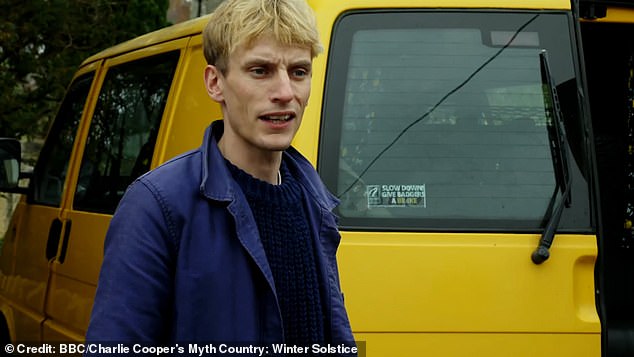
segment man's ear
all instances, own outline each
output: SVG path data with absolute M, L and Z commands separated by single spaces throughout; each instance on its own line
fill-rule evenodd
M 221 80 L 219 77 L 222 75 L 217 67 L 213 65 L 208 65 L 205 67 L 204 76 L 205 86 L 208 94 L 213 100 L 219 103 L 223 103 L 224 99 L 220 82 Z

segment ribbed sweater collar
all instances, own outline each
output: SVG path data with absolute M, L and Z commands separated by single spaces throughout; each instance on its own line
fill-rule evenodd
M 254 177 L 225 159 L 225 161 L 232 175 L 242 189 L 245 195 L 250 199 L 265 201 L 272 203 L 287 204 L 298 201 L 301 197 L 301 193 L 298 182 L 293 178 L 284 162 L 281 165 L 280 170 L 282 181 L 281 185 L 274 185 Z

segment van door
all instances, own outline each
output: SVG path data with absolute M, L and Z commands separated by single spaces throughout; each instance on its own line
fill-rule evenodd
M 329 8 L 317 22 L 335 24 L 329 49 L 318 168 L 328 187 L 342 200 L 338 210 L 342 241 L 338 254 L 343 288 L 355 338 L 366 341 L 368 356 L 408 356 L 419 354 L 434 356 L 599 356 L 601 352 L 600 327 L 594 300 L 594 264 L 597 252 L 593 224 L 584 122 L 579 114 L 578 72 L 572 35 L 574 21 L 569 11 L 487 11 L 483 10 L 385 9 L 347 11 L 331 19 L 338 9 Z M 557 229 L 548 260 L 537 265 L 530 259 L 549 223 Z M 559 101 L 555 103 L 544 80 L 547 67 L 552 74 Z M 568 136 L 568 145 L 554 145 L 557 127 Z M 562 173 L 558 169 L 563 156 L 567 169 Z M 562 187 L 570 189 L 571 199 L 567 200 Z M 560 107 L 563 116 L 558 120 L 555 108 Z M 548 67 L 542 59 L 545 52 L 548 56 Z
M 127 187 L 135 178 L 148 171 L 152 165 L 155 145 L 163 117 L 170 112 L 168 104 L 182 48 L 186 46 L 188 39 L 182 39 L 155 47 L 138 51 L 105 61 L 103 82 L 100 88 L 89 125 L 82 133 L 82 149 L 77 173 L 69 182 L 70 202 L 61 215 L 66 223 L 63 238 L 57 250 L 52 268 L 46 306 L 47 319 L 44 324 L 43 337 L 45 341 L 82 341 L 88 324 L 103 254 L 103 244 L 110 219 Z
M 47 284 L 49 280 L 49 267 L 56 255 L 58 244 L 65 231 L 66 225 L 61 213 L 66 201 L 67 185 L 73 154 L 76 150 L 76 138 L 88 105 L 87 101 L 99 64 L 95 62 L 79 71 L 69 88 L 50 130 L 34 170 L 30 183 L 28 196 L 18 204 L 11 225 L 3 243 L 2 257 L 0 261 L 10 263 L 0 266 L 0 275 L 3 312 L 12 332 L 14 341 L 41 341 L 41 324 L 44 319 L 44 308 Z M 6 255 L 12 255 L 14 259 L 5 259 Z
M 597 167 L 602 220 L 599 244 L 600 257 L 597 268 L 599 283 L 599 304 L 602 320 L 604 349 L 607 356 L 634 356 L 634 137 L 634 2 L 628 7 L 612 7 L 608 1 L 582 1 L 580 12 L 583 19 L 580 24 L 592 121 L 597 159 Z

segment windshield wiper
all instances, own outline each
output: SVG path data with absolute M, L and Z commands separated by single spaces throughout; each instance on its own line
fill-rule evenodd
M 547 127 L 554 172 L 556 180 L 556 185 L 543 220 L 544 228 L 538 246 L 531 256 L 532 261 L 536 264 L 541 264 L 549 258 L 550 254 L 549 249 L 553 242 L 564 208 L 570 206 L 572 178 L 570 174 L 567 149 L 568 143 L 565 132 L 562 114 L 556 88 L 553 80 L 546 50 L 542 50 L 539 55 L 545 106 L 547 110 Z

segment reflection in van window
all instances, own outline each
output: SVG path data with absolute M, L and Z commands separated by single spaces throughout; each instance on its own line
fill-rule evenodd
M 113 213 L 128 185 L 137 177 L 149 170 L 155 143 L 167 98 L 179 56 L 178 52 L 168 53 L 116 66 L 108 71 L 102 87 L 91 123 L 80 171 L 74 201 L 74 209 L 94 212 Z
M 59 207 L 66 177 L 71 153 L 88 94 L 94 75 L 94 71 L 76 79 L 71 85 L 47 137 L 47 140 L 40 154 L 31 183 L 33 191 L 32 199 L 33 203 Z
M 546 48 L 558 84 L 575 81 L 567 28 L 569 19 L 565 14 L 425 12 L 395 12 L 390 14 L 348 14 L 339 20 L 329 61 L 322 140 L 319 169 L 327 185 L 342 200 L 338 210 L 343 227 L 394 228 L 539 230 L 556 187 L 548 128 L 552 120 L 552 105 L 544 98 L 539 53 Z M 561 228 L 588 229 L 587 185 L 580 168 L 572 161 L 574 178 L 573 204 L 564 215 Z M 577 107 L 574 89 L 572 108 Z M 561 97 L 569 98 L 571 93 L 560 93 Z

